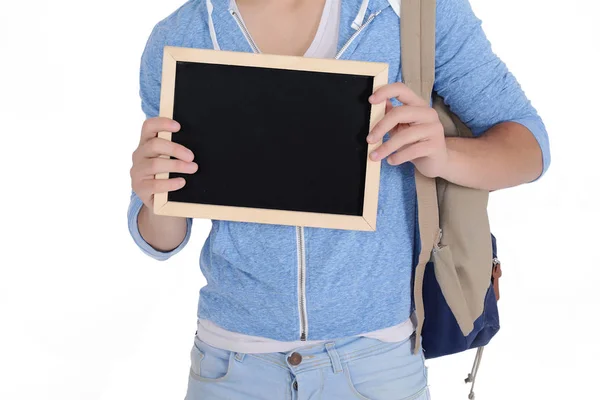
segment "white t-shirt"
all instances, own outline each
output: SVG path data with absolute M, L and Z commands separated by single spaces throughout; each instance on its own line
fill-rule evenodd
M 315 36 L 311 44 L 304 54 L 304 57 L 319 58 L 334 58 L 337 52 L 338 39 L 339 35 L 339 28 L 341 9 L 341 0 L 326 0 L 318 28 Z M 236 13 L 243 22 L 243 17 L 240 12 L 235 0 L 230 0 L 230 9 Z
M 318 341 L 279 341 L 267 338 L 246 335 L 226 330 L 208 320 L 199 319 L 197 329 L 197 335 L 199 339 L 215 347 L 241 353 L 256 353 L 287 352 L 302 347 L 325 342 L 324 340 Z M 337 52 L 341 6 L 341 0 L 326 0 L 318 29 L 313 41 L 304 55 L 305 57 L 320 58 L 334 58 Z M 416 327 L 412 317 L 402 323 L 397 325 L 379 330 L 358 335 L 365 337 L 375 338 L 385 342 L 400 342 L 411 336 Z M 244 21 L 234 0 L 230 0 L 230 7 Z M 337 339 L 333 338 L 327 341 Z

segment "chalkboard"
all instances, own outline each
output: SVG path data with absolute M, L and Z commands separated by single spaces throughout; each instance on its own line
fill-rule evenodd
M 195 174 L 157 174 L 157 180 L 183 176 L 187 184 L 180 190 L 155 195 L 154 211 L 158 214 L 252 222 L 344 229 L 375 230 L 380 163 L 371 161 L 367 156 L 376 144 L 368 144 L 365 139 L 369 131 L 384 114 L 384 105 L 372 106 L 367 100 L 375 89 L 387 82 L 387 64 L 205 50 L 166 46 L 164 51 L 160 115 L 179 121 L 181 128 L 177 133 L 160 132 L 159 136 L 181 144 L 194 152 L 199 169 Z

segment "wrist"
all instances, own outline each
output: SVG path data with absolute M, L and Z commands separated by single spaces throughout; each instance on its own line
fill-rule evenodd
M 467 140 L 463 138 L 449 137 L 451 138 L 446 138 L 446 155 L 444 164 L 440 169 L 440 173 L 438 177 L 450 182 L 459 184 L 461 173 L 467 167 L 468 161 L 467 161 L 464 153 L 459 150 L 460 146 L 460 140 Z

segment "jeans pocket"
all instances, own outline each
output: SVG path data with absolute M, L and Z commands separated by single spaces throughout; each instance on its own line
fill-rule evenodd
M 422 354 L 413 354 L 410 339 L 407 342 L 382 353 L 347 361 L 344 366 L 345 374 L 352 393 L 359 399 L 364 400 L 419 400 L 428 398 L 427 372 Z
M 206 382 L 222 382 L 229 378 L 233 363 L 233 353 L 229 351 L 213 347 L 202 341 L 196 337 L 190 355 L 191 360 L 190 377 L 196 380 Z

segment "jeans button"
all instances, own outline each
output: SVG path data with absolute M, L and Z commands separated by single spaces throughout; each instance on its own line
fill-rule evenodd
M 288 362 L 293 366 L 296 366 L 300 364 L 302 360 L 302 356 L 298 353 L 297 352 L 293 352 L 288 358 Z

